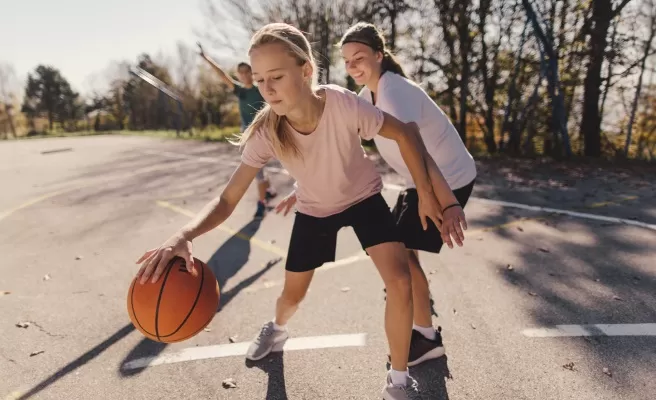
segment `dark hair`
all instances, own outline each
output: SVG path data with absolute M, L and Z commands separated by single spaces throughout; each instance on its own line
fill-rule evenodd
M 237 66 L 238 71 L 240 68 L 245 67 L 249 69 L 247 70 L 251 70 L 251 68 L 250 64 L 249 64 L 245 62 L 240 62 Z
M 339 44 L 341 46 L 347 43 L 357 42 L 366 45 L 371 48 L 376 52 L 380 52 L 384 55 L 381 65 L 381 73 L 388 71 L 408 78 L 402 67 L 396 58 L 386 46 L 384 37 L 380 31 L 372 24 L 363 22 L 359 22 L 350 27 L 342 37 Z

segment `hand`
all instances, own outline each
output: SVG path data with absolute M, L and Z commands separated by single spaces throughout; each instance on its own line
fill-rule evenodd
M 441 215 L 439 204 L 436 197 L 432 191 L 424 191 L 420 192 L 418 189 L 418 207 L 420 220 L 424 230 L 428 229 L 428 223 L 427 218 L 431 219 L 437 228 L 441 230 L 442 224 L 442 213 Z
M 177 256 L 185 260 L 187 269 L 192 275 L 196 276 L 192 254 L 192 242 L 188 240 L 184 235 L 178 233 L 167 240 L 158 248 L 150 250 L 143 254 L 136 263 L 142 265 L 136 276 L 140 279 L 140 284 L 145 284 L 152 275 L 151 283 L 156 283 L 171 260 Z
M 205 58 L 205 54 L 201 44 L 199 43 L 201 42 L 197 42 L 197 45 L 199 49 L 199 53 L 201 57 Z
M 284 210 L 283 216 L 286 216 L 295 204 L 297 200 L 296 194 L 294 190 L 282 200 L 275 208 L 275 212 L 278 214 L 282 211 Z
M 451 240 L 451 236 L 459 247 L 463 247 L 464 235 L 464 230 L 467 230 L 467 224 L 464 212 L 461 206 L 459 206 L 450 207 L 445 211 L 443 213 L 442 229 L 440 230 L 443 241 L 447 244 L 449 248 L 453 248 L 453 244 Z

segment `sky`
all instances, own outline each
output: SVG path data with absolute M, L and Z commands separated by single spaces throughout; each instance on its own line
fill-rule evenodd
M 146 52 L 154 56 L 159 52 L 171 55 L 176 54 L 176 42 L 181 41 L 193 47 L 198 39 L 193 28 L 202 29 L 205 25 L 200 0 L 122 0 L 100 1 L 78 0 L 0 0 L 0 61 L 13 65 L 16 73 L 23 83 L 29 73 L 39 64 L 49 64 L 58 69 L 77 91 L 83 94 L 89 91 L 91 76 L 101 76 L 111 62 L 125 60 L 133 63 L 139 54 Z

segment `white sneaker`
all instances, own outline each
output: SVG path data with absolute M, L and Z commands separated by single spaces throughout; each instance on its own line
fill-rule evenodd
M 421 400 L 417 382 L 412 377 L 408 376 L 405 385 L 394 385 L 391 380 L 391 374 L 388 373 L 385 386 L 383 389 L 382 394 L 383 400 Z

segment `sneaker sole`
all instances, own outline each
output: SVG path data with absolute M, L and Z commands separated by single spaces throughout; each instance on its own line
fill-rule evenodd
M 426 353 L 416 360 L 412 361 L 408 361 L 408 366 L 411 367 L 415 366 L 429 360 L 439 358 L 445 355 L 445 350 L 444 346 L 440 346 L 442 347 L 437 347 Z
M 262 356 L 256 358 L 248 355 L 246 355 L 246 358 L 252 361 L 257 361 L 261 360 L 269 355 L 271 352 L 276 351 L 282 351 L 283 348 L 285 343 L 289 338 L 289 336 L 288 336 L 283 339 L 279 341 L 274 343 Z

